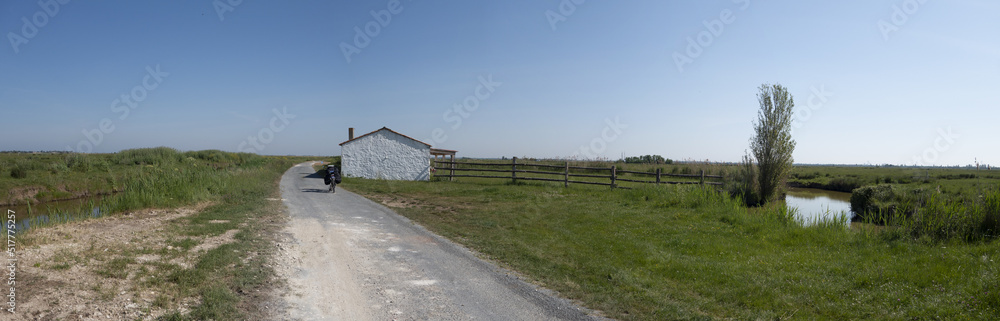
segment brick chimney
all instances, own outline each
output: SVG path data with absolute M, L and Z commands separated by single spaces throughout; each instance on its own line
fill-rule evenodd
M 347 140 L 353 140 L 354 138 L 354 128 L 349 128 L 349 139 Z

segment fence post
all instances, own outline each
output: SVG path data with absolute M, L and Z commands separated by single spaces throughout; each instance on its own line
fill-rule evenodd
M 455 162 L 454 155 L 451 155 L 451 159 L 450 168 L 451 168 L 449 176 L 449 181 L 453 181 L 455 173 L 454 168 L 455 170 L 456 165 Z M 445 157 L 442 157 L 442 161 L 444 158 Z
M 516 184 L 516 162 L 517 158 L 516 157 L 512 157 L 512 184 Z
M 701 175 L 700 180 L 700 184 L 703 188 L 704 187 L 705 177 L 705 172 L 703 168 L 701 171 L 700 169 L 700 175 Z
M 569 175 L 569 165 L 567 160 L 565 163 L 564 182 L 564 187 L 568 187 Z
M 661 168 L 657 168 L 656 171 L 656 185 L 659 185 L 661 181 Z
M 613 189 L 615 188 L 616 178 L 616 165 L 613 165 L 611 168 L 611 183 L 610 187 Z

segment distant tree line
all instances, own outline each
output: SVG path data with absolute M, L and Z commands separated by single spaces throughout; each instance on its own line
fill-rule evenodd
M 625 163 L 653 164 L 672 164 L 673 160 L 665 158 L 659 155 L 644 155 L 642 156 L 625 157 L 624 160 Z

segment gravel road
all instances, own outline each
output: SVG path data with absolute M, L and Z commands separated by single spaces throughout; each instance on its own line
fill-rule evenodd
M 282 196 L 291 218 L 280 243 L 277 267 L 279 276 L 287 279 L 288 286 L 279 303 L 280 319 L 289 320 L 587 320 L 598 319 L 567 300 L 555 297 L 549 291 L 523 282 L 511 272 L 479 259 L 467 249 L 432 233 L 381 205 L 338 187 L 336 194 L 328 193 L 321 177 L 315 175 L 309 163 L 302 163 L 288 170 L 281 179 Z

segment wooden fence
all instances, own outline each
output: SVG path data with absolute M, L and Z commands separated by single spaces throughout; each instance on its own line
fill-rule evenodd
M 569 184 L 584 184 L 609 186 L 613 188 L 629 188 L 620 186 L 617 182 L 625 182 L 659 184 L 681 184 L 722 185 L 722 176 L 716 175 L 706 175 L 704 170 L 700 170 L 700 174 L 681 174 L 663 173 L 662 168 L 656 168 L 655 172 L 645 172 L 621 170 L 615 164 L 609 168 L 572 166 L 567 161 L 562 165 L 519 163 L 515 156 L 509 163 L 489 163 L 446 161 L 434 160 L 435 177 L 446 178 L 450 181 L 458 177 L 488 178 L 509 179 L 515 184 L 518 180 L 537 181 L 562 182 L 567 188 Z M 606 182 L 573 180 L 574 177 L 606 179 Z M 499 173 L 496 175 L 486 175 L 460 174 L 464 171 L 471 172 L 490 172 Z M 664 180 L 671 177 L 680 177 L 692 179 L 697 179 L 697 181 L 672 181 Z M 518 173 L 549 175 L 545 177 L 531 177 L 523 175 L 519 176 Z M 609 174 L 591 174 L 595 172 L 606 172 Z M 640 177 L 649 177 L 649 179 L 636 179 Z M 622 174 L 632 174 L 625 178 Z M 496 167 L 506 167 L 500 170 Z

